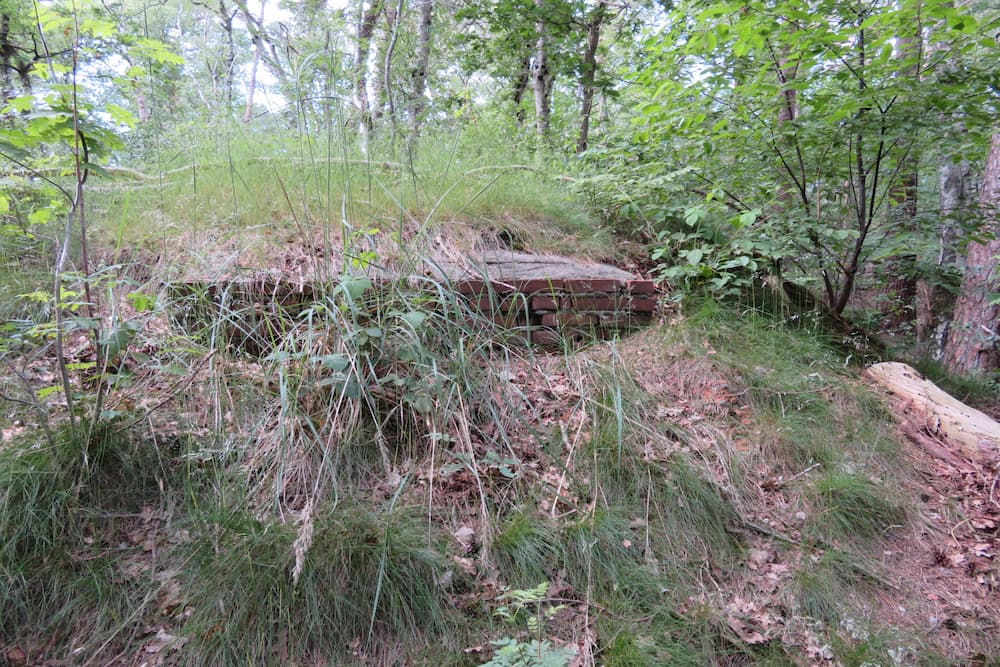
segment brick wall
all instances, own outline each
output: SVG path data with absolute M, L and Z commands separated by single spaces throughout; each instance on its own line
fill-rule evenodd
M 595 279 L 540 279 L 505 281 L 468 280 L 457 283 L 456 290 L 467 299 L 472 309 L 488 316 L 501 326 L 523 330 L 533 344 L 543 347 L 560 347 L 567 341 L 573 342 L 593 338 L 606 338 L 650 323 L 657 304 L 657 286 L 650 280 Z
M 455 289 L 473 312 L 484 315 L 501 327 L 512 330 L 532 344 L 544 348 L 560 348 L 566 343 L 608 337 L 649 324 L 656 308 L 658 291 L 654 281 L 602 279 L 541 279 L 505 281 L 466 280 L 455 283 Z M 174 304 L 175 316 L 188 325 L 225 315 L 229 337 L 250 354 L 266 354 L 274 337 L 287 329 L 291 318 L 322 296 L 321 286 L 309 283 L 296 284 L 270 274 L 249 279 L 215 282 L 193 280 L 164 285 Z M 377 297 L 377 285 L 367 298 Z

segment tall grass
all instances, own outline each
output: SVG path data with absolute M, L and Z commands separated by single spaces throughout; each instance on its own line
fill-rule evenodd
M 174 254 L 226 249 L 243 263 L 264 262 L 264 245 L 340 243 L 348 233 L 368 236 L 385 249 L 423 231 L 433 230 L 448 237 L 456 224 L 488 235 L 502 230 L 515 245 L 538 250 L 553 248 L 582 252 L 606 252 L 612 245 L 583 207 L 573 199 L 558 165 L 537 165 L 531 147 L 498 124 L 485 119 L 480 124 L 464 124 L 461 129 L 442 128 L 421 138 L 418 151 L 402 152 L 387 140 L 373 140 L 367 153 L 360 152 L 355 141 L 338 135 L 315 137 L 280 130 L 230 125 L 179 132 L 169 151 L 161 148 L 158 160 L 139 158 L 134 169 L 145 178 L 121 178 L 99 188 L 94 203 L 102 233 L 119 248 L 138 243 Z M 174 260 L 197 261 L 196 255 Z M 185 239 L 182 245 L 170 242 L 178 237 Z

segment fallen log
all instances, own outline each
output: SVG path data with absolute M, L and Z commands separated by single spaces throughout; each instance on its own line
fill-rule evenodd
M 981 464 L 994 464 L 1000 461 L 1000 424 L 984 413 L 965 404 L 948 394 L 907 364 L 896 362 L 876 363 L 865 370 L 865 375 L 889 392 L 893 398 L 892 410 L 901 422 L 905 433 L 916 440 L 933 454 L 956 466 L 961 458 Z

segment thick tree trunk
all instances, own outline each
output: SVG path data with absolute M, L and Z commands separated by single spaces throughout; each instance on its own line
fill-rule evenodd
M 549 132 L 551 111 L 549 102 L 550 82 L 551 78 L 548 61 L 548 49 L 547 28 L 543 19 L 545 10 L 545 0 L 535 0 L 538 17 L 535 24 L 536 34 L 536 41 L 534 59 L 532 66 L 532 74 L 536 119 L 536 134 L 542 144 L 547 137 Z
M 419 25 L 416 61 L 411 73 L 411 82 L 410 119 L 413 136 L 418 136 L 425 108 L 425 94 L 427 82 L 427 73 L 432 41 L 432 27 L 434 0 L 421 0 L 419 8 Z
M 596 55 L 600 40 L 602 25 L 604 21 L 607 7 L 607 0 L 600 0 L 591 17 L 588 27 L 588 34 L 582 60 L 581 85 L 582 100 L 580 130 L 576 150 L 577 154 L 582 153 L 588 149 L 590 123 L 595 87 L 596 72 L 597 68 Z
M 986 243 L 972 242 L 969 246 L 961 290 L 948 336 L 943 361 L 950 372 L 974 375 L 980 375 L 1000 367 L 1000 351 L 997 346 L 1000 339 L 1000 306 L 997 302 L 1000 291 L 1000 268 L 997 263 L 1000 252 L 1000 238 L 994 238 Z M 980 203 L 984 232 L 994 234 L 1000 230 L 1000 129 L 993 134 L 984 172 Z

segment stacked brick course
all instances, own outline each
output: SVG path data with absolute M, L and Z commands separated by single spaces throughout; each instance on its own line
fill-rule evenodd
M 524 328 L 532 343 L 544 347 L 557 347 L 568 341 L 572 342 L 592 338 L 606 338 L 650 323 L 657 304 L 657 286 L 652 280 L 589 279 L 539 279 L 504 281 L 469 280 L 457 283 L 457 291 L 465 297 L 473 309 L 488 315 L 502 326 Z
M 512 330 L 531 344 L 546 348 L 561 348 L 564 344 L 597 338 L 605 338 L 650 324 L 657 304 L 657 286 L 652 280 L 589 279 L 537 279 L 502 281 L 466 280 L 455 283 L 455 289 L 466 301 L 470 310 L 486 316 L 502 328 Z M 243 349 L 266 353 L 274 336 L 288 327 L 288 316 L 294 316 L 322 296 L 321 286 L 311 283 L 297 284 L 269 275 L 246 280 L 215 282 L 193 280 L 164 285 L 178 308 L 177 316 L 188 324 L 224 314 L 231 330 L 230 335 Z

